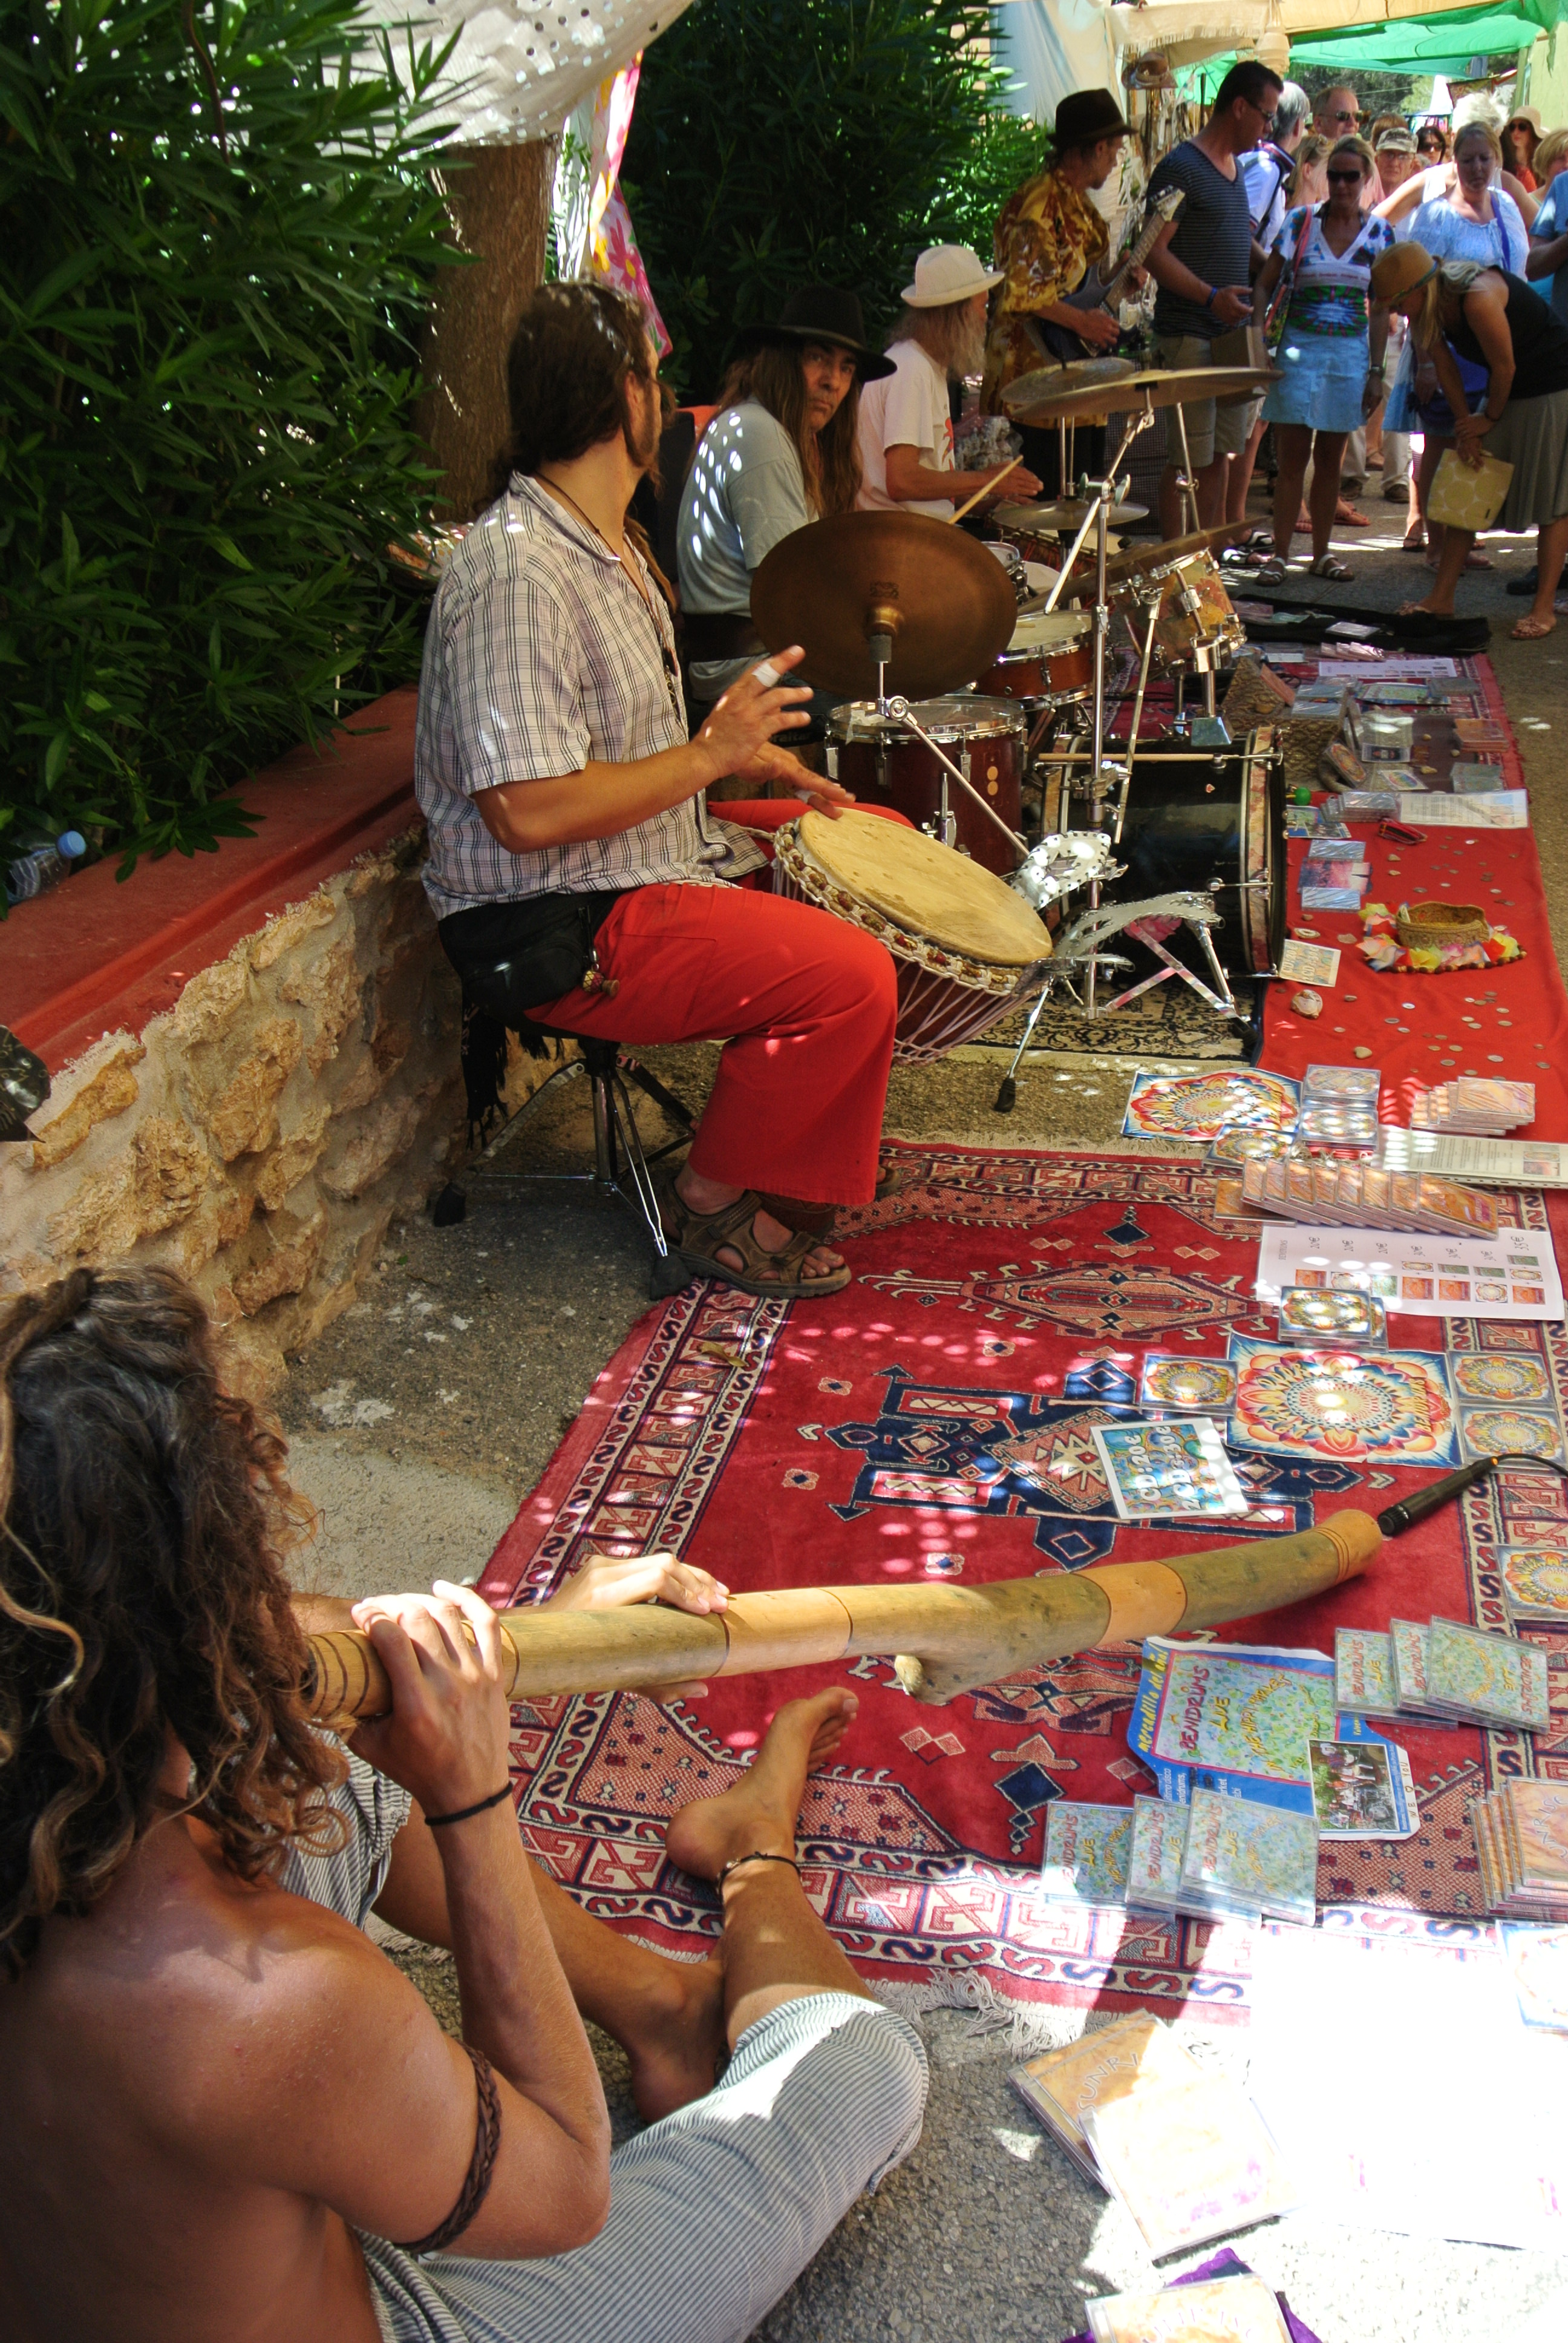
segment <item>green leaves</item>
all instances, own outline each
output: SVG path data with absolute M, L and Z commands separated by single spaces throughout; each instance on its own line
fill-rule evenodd
M 971 0 L 698 0 L 647 54 L 623 169 L 628 199 L 654 291 L 676 347 L 668 370 L 691 396 L 715 396 L 737 327 L 770 316 L 789 290 L 818 280 L 856 290 L 874 337 L 891 320 L 918 251 L 934 242 L 966 242 L 988 256 L 995 213 L 1010 189 L 1040 166 L 1040 133 L 1001 107 L 1006 75 L 987 63 L 992 10 Z
M 0 804 L 51 829 L 97 826 L 126 857 L 208 849 L 247 820 L 223 793 L 252 769 L 416 670 L 418 615 L 387 553 L 427 525 L 428 462 L 412 429 L 418 344 L 431 275 L 445 260 L 448 232 L 427 166 L 439 131 L 429 96 L 441 55 L 358 28 L 352 0 L 196 0 L 195 21 L 222 90 L 227 159 L 219 151 L 209 91 L 174 0 L 0 0 Z

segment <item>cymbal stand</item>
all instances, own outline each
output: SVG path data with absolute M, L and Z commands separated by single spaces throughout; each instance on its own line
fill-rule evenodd
M 950 810 L 948 779 L 950 775 L 1008 840 L 1021 859 L 1030 852 L 1026 841 L 1006 823 L 960 768 L 914 717 L 907 699 L 898 695 L 885 700 L 879 697 L 879 714 L 914 733 L 933 754 L 943 769 L 938 820 L 943 845 L 953 845 L 957 819 Z M 879 661 L 879 682 L 881 679 L 881 665 Z
M 1128 808 L 1132 766 L 1135 759 L 1153 644 L 1161 609 L 1161 598 L 1157 591 L 1150 608 L 1148 626 L 1141 652 L 1141 664 L 1127 752 L 1116 809 L 1111 843 L 1120 845 Z
M 1176 417 L 1182 459 L 1180 487 L 1187 509 L 1191 532 L 1196 533 L 1201 529 L 1196 481 L 1192 469 L 1183 407 L 1179 402 L 1171 410 Z

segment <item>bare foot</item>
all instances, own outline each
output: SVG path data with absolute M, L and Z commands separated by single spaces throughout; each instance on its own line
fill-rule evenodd
M 1532 640 L 1543 639 L 1554 631 L 1556 621 L 1555 615 L 1533 612 L 1518 621 L 1511 630 L 1513 639 L 1520 640 Z
M 683 1805 L 671 1819 L 665 1842 L 669 1858 L 694 1876 L 715 1880 L 727 1862 L 755 1850 L 793 1855 L 799 1814 L 808 1773 L 833 1752 L 858 1712 L 858 1697 L 845 1688 L 833 1688 L 810 1698 L 788 1702 L 777 1712 L 756 1758 L 740 1783 L 725 1794 Z
M 661 1963 L 668 1973 L 667 2003 L 638 2011 L 632 2038 L 626 2038 L 634 2101 L 644 2121 L 651 2124 L 713 2089 L 719 2060 L 726 2051 L 723 1963 L 715 1956 L 698 1963 Z

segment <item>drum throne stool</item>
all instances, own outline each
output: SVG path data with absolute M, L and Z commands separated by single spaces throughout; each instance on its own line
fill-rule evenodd
M 531 1029 L 546 1037 L 575 1041 L 581 1055 L 559 1065 L 491 1138 L 460 1181 L 449 1181 L 431 1202 L 431 1219 L 436 1227 L 450 1226 L 466 1218 L 468 1202 L 518 1202 L 535 1185 L 555 1182 L 589 1183 L 598 1195 L 614 1197 L 644 1221 L 655 1250 L 650 1268 L 650 1299 L 678 1293 L 691 1282 L 691 1272 L 671 1247 L 661 1223 L 650 1167 L 689 1144 L 696 1126 L 684 1104 L 635 1058 L 622 1055 L 620 1043 L 538 1024 Z M 577 1172 L 517 1171 L 497 1161 L 538 1101 L 557 1083 L 585 1077 L 589 1084 L 594 1140 L 594 1168 Z M 677 1129 L 677 1136 L 648 1155 L 638 1130 L 628 1083 L 655 1101 Z

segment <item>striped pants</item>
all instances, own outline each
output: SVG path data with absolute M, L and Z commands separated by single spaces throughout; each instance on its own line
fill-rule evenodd
M 924 2051 L 911 2025 L 878 2004 L 834 1992 L 799 1998 L 771 2012 L 742 2035 L 722 2080 L 711 2093 L 641 2132 L 612 2153 L 609 2217 L 597 2239 L 570 2254 L 521 2261 L 486 2260 L 449 2252 L 417 2260 L 380 2238 L 360 2237 L 377 2314 L 386 2343 L 739 2343 L 782 2296 L 860 2194 L 910 2153 L 920 2136 L 928 2079 Z M 392 1839 L 408 1814 L 406 1795 L 355 1759 L 349 1782 L 335 1798 L 354 1833 L 347 1847 L 325 1858 L 291 1852 L 283 1884 L 361 1925 L 383 1883 Z

